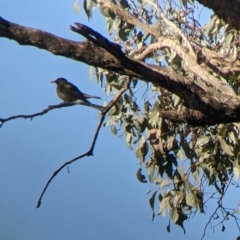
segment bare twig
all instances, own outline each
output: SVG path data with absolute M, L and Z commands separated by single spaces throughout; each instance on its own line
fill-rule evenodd
M 240 232 L 240 228 L 238 222 L 240 219 L 235 216 L 234 213 L 231 213 L 225 209 L 228 209 L 226 208 L 222 205 L 223 196 L 224 197 L 229 187 L 233 177 L 233 174 L 227 185 L 224 192 L 221 195 L 218 201 L 217 200 L 218 205 L 214 212 L 213 213 L 210 217 L 206 225 L 205 226 L 203 234 L 201 238 L 201 240 L 205 237 L 206 233 L 206 231 L 207 227 L 211 224 L 211 220 L 213 219 L 215 214 L 217 214 L 217 212 L 220 208 L 222 210 L 222 214 L 224 211 L 225 215 L 226 216 L 223 216 L 223 219 L 217 224 L 213 226 L 213 231 L 215 227 L 227 220 L 227 217 L 230 216 L 234 218 Z
M 8 121 L 20 118 L 28 119 L 32 119 L 31 120 L 35 117 L 44 115 L 45 114 L 54 109 L 60 108 L 73 106 L 78 105 L 82 105 L 90 107 L 97 109 L 101 111 L 105 108 L 99 105 L 86 102 L 68 103 L 64 103 L 64 102 L 57 105 L 50 105 L 45 109 L 39 112 L 33 114 L 25 115 L 22 114 L 18 115 L 11 116 L 7 118 L 0 118 L 0 126 L 4 125 L 2 124 Z
M 126 86 L 121 89 L 116 95 L 101 112 L 101 116 L 94 135 L 92 143 L 89 150 L 85 153 L 71 160 L 66 162 L 55 171 L 49 179 L 46 184 L 38 200 L 37 205 L 36 207 L 39 208 L 40 207 L 43 196 L 47 189 L 50 183 L 57 174 L 66 166 L 71 164 L 77 160 L 87 156 L 93 156 L 93 152 L 99 132 L 106 115 L 113 106 L 124 92 L 128 89 L 129 89 L 130 83 L 130 79 L 129 77 Z

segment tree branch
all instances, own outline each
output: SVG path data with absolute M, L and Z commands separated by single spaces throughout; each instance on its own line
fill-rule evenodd
M 53 179 L 63 168 L 84 157 L 89 156 L 93 156 L 93 152 L 101 127 L 106 115 L 109 111 L 114 105 L 124 92 L 128 89 L 129 89 L 130 83 L 130 79 L 129 77 L 126 83 L 126 86 L 121 89 L 116 95 L 101 112 L 101 116 L 94 135 L 92 143 L 89 150 L 85 153 L 67 162 L 66 162 L 55 171 L 49 179 L 46 184 L 38 200 L 36 208 L 39 208 L 41 204 L 42 199 L 50 183 Z
M 0 18 L 0 36 L 12 39 L 22 44 L 35 46 L 49 51 L 57 55 L 61 55 L 79 61 L 84 62 L 93 66 L 113 71 L 121 75 L 125 75 L 153 83 L 160 87 L 164 88 L 182 98 L 186 107 L 197 111 L 201 112 L 204 117 L 200 119 L 195 117 L 200 115 L 185 116 L 185 119 L 192 119 L 192 122 L 196 118 L 196 122 L 200 123 L 211 124 L 224 123 L 240 121 L 240 98 L 234 94 L 229 95 L 229 88 L 226 84 L 226 91 L 221 88 L 222 92 L 216 91 L 222 83 L 215 80 L 213 76 L 209 74 L 198 66 L 193 66 L 192 69 L 203 78 L 205 82 L 198 80 L 193 80 L 192 78 L 178 74 L 170 68 L 156 66 L 118 54 L 120 50 L 115 43 L 110 43 L 108 51 L 103 48 L 107 48 L 107 40 L 100 34 L 81 24 L 76 25 L 84 32 L 85 36 L 90 38 L 99 46 L 95 46 L 92 42 L 76 42 L 55 36 L 55 35 L 39 30 L 26 27 L 10 22 Z M 184 111 L 187 113 L 194 113 L 190 111 Z M 214 80 L 214 84 L 210 83 Z M 188 64 L 191 68 L 191 63 Z
M 45 114 L 54 109 L 60 108 L 73 106 L 78 105 L 82 105 L 95 108 L 96 109 L 100 110 L 100 111 L 104 109 L 105 108 L 99 105 L 94 104 L 85 102 L 80 102 L 76 103 L 61 103 L 57 105 L 50 105 L 45 109 L 39 112 L 33 114 L 27 115 L 22 115 L 24 114 L 11 116 L 7 118 L 0 118 L 0 126 L 2 126 L 5 122 L 16 119 L 21 118 L 27 119 L 31 119 L 31 120 L 35 117 L 44 115 Z
M 240 21 L 239 17 L 240 9 L 240 5 L 239 0 L 210 0 L 212 1 L 206 0 L 198 0 L 198 2 L 209 8 L 210 8 L 217 14 L 219 18 L 221 18 L 228 23 L 238 30 L 240 30 Z

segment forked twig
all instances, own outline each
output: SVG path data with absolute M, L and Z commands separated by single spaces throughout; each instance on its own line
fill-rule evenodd
M 116 95 L 101 112 L 100 119 L 95 132 L 92 143 L 89 150 L 85 153 L 79 156 L 74 158 L 71 160 L 67 162 L 66 162 L 55 171 L 49 179 L 46 184 L 38 200 L 37 205 L 36 207 L 39 208 L 41 204 L 42 198 L 48 187 L 53 178 L 66 166 L 71 164 L 77 160 L 87 156 L 93 156 L 93 152 L 99 132 L 106 115 L 123 93 L 128 89 L 129 89 L 130 83 L 130 78 L 128 78 L 126 86 L 121 89 Z

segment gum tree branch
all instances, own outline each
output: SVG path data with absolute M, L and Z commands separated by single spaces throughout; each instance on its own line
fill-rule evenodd
M 203 74 L 206 81 L 193 81 L 192 78 L 178 74 L 170 68 L 164 67 L 156 66 L 125 56 L 117 46 L 116 44 L 111 42 L 98 33 L 88 27 L 78 23 L 76 29 L 82 34 L 90 40 L 86 42 L 77 42 L 65 39 L 40 30 L 22 26 L 5 20 L 0 17 L 0 37 L 5 37 L 14 40 L 23 45 L 29 45 L 48 50 L 56 55 L 61 55 L 79 61 L 86 63 L 93 66 L 113 71 L 121 75 L 125 75 L 139 79 L 146 82 L 150 82 L 158 86 L 166 89 L 182 98 L 184 102 L 185 111 L 181 114 L 181 118 L 176 117 L 176 114 L 166 114 L 171 121 L 177 121 L 185 119 L 184 122 L 199 125 L 235 122 L 240 121 L 240 98 L 234 94 L 230 95 L 228 86 L 219 88 L 219 83 L 222 87 L 220 79 L 216 85 L 211 82 L 213 80 L 211 74 L 207 74 L 202 67 L 199 74 Z M 199 66 L 189 63 L 192 69 L 198 70 Z M 185 116 L 182 114 L 191 114 Z
M 221 18 L 228 23 L 238 30 L 240 30 L 240 21 L 239 17 L 240 9 L 240 4 L 239 0 L 210 0 L 212 1 L 206 0 L 198 0 L 198 2 L 211 9 Z

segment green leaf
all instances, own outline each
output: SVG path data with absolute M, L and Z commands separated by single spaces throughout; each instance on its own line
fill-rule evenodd
M 186 204 L 191 207 L 196 208 L 198 207 L 198 200 L 196 196 L 192 193 L 190 193 L 186 195 Z
M 230 147 L 226 142 L 225 140 L 220 137 L 218 137 L 218 141 L 220 142 L 220 145 L 223 151 L 227 154 L 231 156 L 234 156 L 233 152 L 231 151 Z
M 173 146 L 173 144 L 175 137 L 174 136 L 170 136 L 167 141 L 167 147 L 168 151 L 172 150 Z
M 147 183 L 145 176 L 141 174 L 143 173 L 141 173 L 142 169 L 140 168 L 139 168 L 136 174 L 138 180 L 143 183 Z
M 141 148 L 142 147 L 138 146 L 135 151 L 136 156 L 139 160 L 140 159 L 141 162 L 144 162 L 144 157 L 142 153 Z
M 155 216 L 154 210 L 154 206 L 155 198 L 157 191 L 155 191 L 149 200 L 149 203 L 153 213 L 152 214 L 152 222 L 154 220 Z
M 163 179 L 160 184 L 160 187 L 161 189 L 165 187 L 170 185 L 171 184 L 168 179 Z
M 165 171 L 167 175 L 171 180 L 173 176 L 173 171 L 172 162 L 168 162 L 165 167 Z
M 83 6 L 86 14 L 89 20 L 92 16 L 92 8 L 93 4 L 92 0 L 84 0 L 83 2 Z
M 234 160 L 233 165 L 233 171 L 236 182 L 237 181 L 239 177 L 240 171 L 240 163 L 239 159 L 240 153 L 238 153 L 238 155 L 236 159 Z
M 199 147 L 200 147 L 208 143 L 210 139 L 210 137 L 206 135 L 202 135 L 197 139 L 196 146 Z
M 130 8 L 130 7 L 127 0 L 119 0 L 120 4 L 121 4 L 122 8 L 127 9 L 125 8 Z
M 179 104 L 181 99 L 179 98 L 181 97 L 176 96 L 178 95 L 172 94 L 172 100 L 174 108 L 175 107 L 179 105 L 177 104 Z
M 155 102 L 152 109 L 151 114 L 149 116 L 149 124 L 153 127 L 155 127 L 159 119 L 159 109 L 158 104 L 159 103 Z
M 173 208 L 171 213 L 171 217 L 174 223 L 176 223 L 177 222 L 179 218 L 179 214 L 177 208 Z
M 178 150 L 176 155 L 178 159 L 182 161 L 184 158 L 185 157 L 183 151 L 180 149 Z
M 114 72 L 110 72 L 105 75 L 107 83 L 112 83 L 113 81 L 117 81 L 117 76 Z
M 76 13 L 77 12 L 79 15 L 80 13 L 80 11 L 78 3 L 79 0 L 75 0 L 73 6 L 73 7 Z
M 166 228 L 167 232 L 170 232 L 170 221 L 169 219 L 169 224 L 167 226 L 167 230 Z
M 174 223 L 182 228 L 184 232 L 184 234 L 186 233 L 185 229 L 183 225 L 183 222 L 188 219 L 187 215 L 186 215 L 180 211 L 176 208 L 174 208 L 173 211 L 172 215 L 173 215 L 172 217 L 174 221 Z
M 107 8 L 103 8 L 100 4 L 99 9 L 101 14 L 108 18 L 113 19 L 114 19 L 116 15 L 115 14 L 115 13 L 110 10 L 112 9 Z
M 117 130 L 115 126 L 116 125 L 111 125 L 111 130 L 114 135 L 117 135 Z
M 129 149 L 132 150 L 133 148 L 132 147 L 132 143 L 131 145 L 132 141 L 132 134 L 131 134 L 127 132 L 125 133 L 126 135 L 126 143 Z
M 149 149 L 148 144 L 144 138 L 142 136 L 143 141 L 142 139 L 141 148 L 141 150 L 143 154 L 144 158 L 147 154 Z
M 145 101 L 144 104 L 144 108 L 145 112 L 149 112 L 150 110 L 151 105 L 149 101 Z
M 170 203 L 169 205 L 170 197 L 169 195 L 168 197 L 168 193 L 166 196 L 162 196 L 164 195 L 162 194 L 161 193 L 162 199 L 160 202 L 158 215 L 166 216 L 164 215 L 166 215 L 166 211 L 169 207 L 170 209 Z
M 153 162 L 147 167 L 147 171 L 148 177 L 150 182 L 153 182 L 153 178 L 155 170 L 155 162 Z
M 118 34 L 122 41 L 127 41 L 127 35 L 125 31 L 123 30 L 125 29 L 120 28 Z
M 89 79 L 91 82 L 93 78 L 93 74 L 95 73 L 95 68 L 92 66 L 90 66 L 89 69 Z
M 200 182 L 199 173 L 198 169 L 195 165 L 194 163 L 191 169 L 192 174 L 194 178 L 197 182 Z

